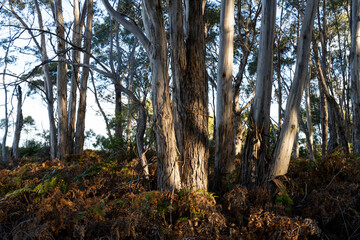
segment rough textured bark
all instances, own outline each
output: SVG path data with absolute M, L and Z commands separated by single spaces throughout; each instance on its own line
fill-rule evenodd
M 22 91 L 20 86 L 18 86 L 17 93 L 18 94 L 17 97 L 18 104 L 17 105 L 17 113 L 15 127 L 15 131 L 13 140 L 12 151 L 12 157 L 15 159 L 19 158 L 19 145 L 21 133 L 23 125 L 22 103 Z
M 144 133 L 145 135 L 147 117 L 146 110 L 143 104 L 139 104 L 139 115 L 137 121 L 137 131 L 136 135 L 137 149 L 140 160 L 141 165 L 143 169 L 144 174 L 146 178 L 149 176 L 149 171 L 148 164 L 145 153 L 147 152 L 144 149 Z
M 67 74 L 66 76 L 67 68 L 65 61 L 59 60 L 57 67 L 57 88 L 58 110 L 59 121 L 58 126 L 58 158 L 62 159 L 69 154 L 68 137 L 67 126 L 68 128 L 67 107 Z M 55 0 L 55 15 L 57 36 L 57 52 L 58 58 L 66 58 L 65 53 L 66 49 L 65 42 L 65 35 L 64 22 L 62 8 L 62 0 Z
M 146 35 L 142 31 L 135 23 L 127 20 L 124 16 L 113 9 L 107 0 L 102 0 L 107 10 L 114 18 L 114 19 L 137 37 L 149 55 L 152 74 L 152 98 L 155 126 L 155 132 L 158 160 L 158 190 L 181 190 L 181 184 L 179 166 L 177 155 L 178 154 L 175 133 L 169 90 L 169 78 L 167 62 L 167 47 L 165 30 L 162 12 L 161 1 L 157 0 L 143 0 L 142 14 Z
M 249 187 L 263 183 L 266 178 L 267 158 L 269 143 L 270 112 L 270 108 L 273 74 L 273 50 L 276 14 L 276 0 L 264 0 L 262 3 L 262 17 L 260 35 L 260 45 L 257 70 L 256 90 L 253 104 L 252 105 L 249 118 L 250 124 L 246 141 L 245 146 L 241 169 L 241 183 Z
M 353 117 L 353 132 L 352 136 L 353 146 L 353 150 L 355 154 L 360 154 L 360 78 L 359 74 L 360 68 L 360 7 L 359 0 L 352 0 L 352 24 L 351 29 L 352 27 L 351 35 L 351 74 L 352 103 Z
M 181 184 L 179 166 L 177 154 L 178 154 L 175 133 L 169 90 L 169 79 L 167 63 L 167 47 L 165 30 L 162 11 L 161 2 L 160 0 L 148 0 L 143 2 L 143 19 L 146 32 L 152 44 L 149 53 L 151 70 L 152 72 L 152 98 L 155 126 L 155 132 L 158 160 L 158 180 L 157 182 L 159 190 L 181 190 Z
M 305 85 L 308 69 L 308 65 L 310 54 L 310 48 L 312 37 L 312 32 L 314 20 L 319 1 L 320 0 L 308 0 L 307 4 L 301 30 L 297 52 L 297 60 L 294 78 L 292 83 L 286 108 L 286 112 L 283 126 L 281 130 L 279 139 L 274 152 L 274 164 L 271 170 L 270 178 L 272 178 L 283 175 L 287 173 L 290 160 L 291 151 L 298 126 L 298 116 L 301 100 Z
M 90 69 L 84 66 L 82 73 L 80 83 L 80 95 L 77 116 L 74 152 L 77 153 L 83 153 L 84 142 L 85 122 L 86 106 L 87 88 Z M 92 28 L 94 11 L 93 8 L 93 0 L 87 0 L 87 16 L 86 21 L 84 41 L 85 51 L 83 58 L 83 63 L 89 66 L 90 60 L 91 43 L 92 37 Z
M 208 159 L 208 109 L 207 82 L 205 68 L 205 46 L 203 17 L 204 11 L 205 1 L 188 1 L 185 5 L 185 28 L 187 29 L 186 40 L 184 36 L 182 1 L 180 0 L 170 1 L 169 10 L 169 14 L 171 25 L 171 33 L 172 61 L 175 92 L 174 100 L 176 108 L 174 115 L 178 117 L 177 134 L 178 145 L 180 148 L 181 176 L 182 186 L 196 190 L 201 189 L 207 189 L 208 185 L 208 171 L 207 167 Z
M 183 126 L 182 121 L 184 112 L 182 110 L 181 93 L 182 95 L 181 86 L 181 82 L 185 81 L 185 72 L 187 64 L 186 51 L 185 41 L 184 36 L 184 25 L 182 0 L 170 0 L 169 3 L 170 36 L 171 54 L 171 65 L 173 80 L 173 107 L 174 123 L 177 127 L 175 128 L 177 141 L 177 145 L 180 153 L 184 152 L 183 151 L 183 143 L 184 139 Z
M 215 164 L 213 186 L 213 190 L 222 190 L 226 185 L 226 179 L 235 168 L 234 159 L 235 154 L 234 149 L 233 115 L 232 108 L 232 79 L 233 57 L 234 20 L 234 0 L 222 0 L 221 5 L 220 28 L 220 35 L 219 58 L 217 79 L 217 83 L 216 128 L 215 153 Z

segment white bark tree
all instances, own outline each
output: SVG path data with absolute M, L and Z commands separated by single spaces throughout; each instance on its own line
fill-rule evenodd
M 22 91 L 20 86 L 17 86 L 17 111 L 15 127 L 15 131 L 13 140 L 12 151 L 12 157 L 15 159 L 19 158 L 19 145 L 21 133 L 23 125 L 22 103 Z
M 215 163 L 213 189 L 219 190 L 226 186 L 226 179 L 235 168 L 234 160 L 235 152 L 234 139 L 232 97 L 232 81 L 233 77 L 232 73 L 233 63 L 233 50 L 234 28 L 234 0 L 222 0 L 221 3 L 220 30 L 220 37 L 219 58 L 217 78 L 216 115 Z
M 161 1 L 157 0 L 143 0 L 142 16 L 145 28 L 146 35 L 134 22 L 127 20 L 124 16 L 113 9 L 107 0 L 103 0 L 104 5 L 109 13 L 113 16 L 115 20 L 128 30 L 134 34 L 142 44 L 149 56 L 152 76 L 152 101 L 154 114 L 156 143 L 157 147 L 158 163 L 158 190 L 181 190 L 181 184 L 179 166 L 177 154 L 178 154 L 175 133 L 169 90 L 169 77 L 167 63 L 167 46 L 165 30 L 162 11 Z
M 68 132 L 67 97 L 67 67 L 66 63 L 62 60 L 66 58 L 66 50 L 65 33 L 63 13 L 62 6 L 62 0 L 55 0 L 54 4 L 57 38 L 57 53 L 59 61 L 57 67 L 57 77 L 56 81 L 57 85 L 58 112 L 59 119 L 58 130 L 58 151 L 57 156 L 61 159 L 67 156 L 69 152 L 68 139 Z
M 74 140 L 75 134 L 76 107 L 77 93 L 79 83 L 80 71 L 80 67 L 76 65 L 72 65 L 72 71 L 71 82 L 69 98 L 68 103 L 68 139 L 69 148 L 68 150 L 70 154 L 74 152 L 79 153 L 83 150 L 78 149 L 79 146 L 75 146 Z M 72 61 L 75 63 L 80 63 L 81 52 L 80 51 L 81 46 L 82 34 L 85 16 L 85 12 L 88 8 L 85 5 L 81 13 L 80 9 L 80 5 L 79 0 L 73 0 L 73 12 L 74 18 L 73 22 L 72 41 L 73 46 L 72 53 Z M 91 48 L 84 44 L 86 50 Z M 84 118 L 77 121 L 80 121 L 84 122 Z M 81 106 L 78 107 L 81 108 Z
M 74 152 L 79 154 L 83 152 L 84 141 L 85 123 L 86 104 L 87 90 L 88 81 L 90 69 L 87 67 L 83 67 L 83 69 L 80 81 L 80 86 L 79 88 L 80 92 L 78 108 L 77 117 L 75 139 Z M 90 64 L 90 56 L 92 35 L 93 15 L 94 15 L 93 4 L 93 0 L 87 0 L 87 13 L 85 30 L 84 39 L 85 52 L 83 56 L 83 62 L 86 66 Z M 69 130 L 69 135 L 71 132 Z
M 41 59 L 43 66 L 44 89 L 49 121 L 50 143 L 50 149 L 51 159 L 54 159 L 56 157 L 57 149 L 57 145 L 56 128 L 54 114 L 54 101 L 53 86 L 50 75 L 48 53 L 47 55 L 46 39 L 44 29 L 42 14 L 39 4 L 38 0 L 34 0 L 35 7 L 40 33 L 40 44 L 32 27 L 29 27 L 26 21 L 20 17 L 20 16 L 15 10 L 10 0 L 10 8 L 12 13 L 28 32 L 34 42 L 36 47 L 41 54 Z
M 318 8 L 319 0 L 308 0 L 302 25 L 297 51 L 297 59 L 294 78 L 290 90 L 285 113 L 286 111 L 284 122 L 281 130 L 279 139 L 274 152 L 274 164 L 271 170 L 270 178 L 272 178 L 283 175 L 287 173 L 292 149 L 298 125 L 298 116 L 301 100 L 305 85 L 308 68 L 308 64 L 310 55 L 310 48 L 312 37 L 312 32 L 315 15 Z

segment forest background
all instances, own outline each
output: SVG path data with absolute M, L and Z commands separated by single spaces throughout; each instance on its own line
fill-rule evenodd
M 281 180 L 288 172 L 291 159 L 304 158 L 312 166 L 320 167 L 324 160 L 335 152 L 347 155 L 360 153 L 360 113 L 359 68 L 360 44 L 359 1 L 324 0 L 292 1 L 183 1 L 179 0 L 159 1 L 154 0 L 134 1 L 47 1 L 4 1 L 1 6 L 1 61 L 2 72 L 1 117 L 2 141 L 1 158 L 4 165 L 14 166 L 28 157 L 37 154 L 40 162 L 48 160 L 65 161 L 84 153 L 85 139 L 93 139 L 95 147 L 115 156 L 135 155 L 141 169 L 138 178 L 146 181 L 156 177 L 155 189 L 177 193 L 187 189 L 195 191 L 211 190 L 223 195 L 236 184 L 250 190 L 266 185 L 271 190 L 276 186 L 284 196 Z M 48 120 L 36 140 L 33 136 L 24 138 L 23 131 L 35 132 L 37 124 L 32 115 L 46 115 Z M 92 131 L 86 119 L 93 119 L 96 129 L 105 127 L 100 133 Z M 31 104 L 47 106 L 42 110 L 26 105 L 32 97 Z M 23 115 L 23 108 L 30 109 L 32 113 Z M 156 163 L 156 175 L 150 168 Z M 8 137 L 13 144 L 7 148 Z M 89 107 L 100 117 L 95 118 Z

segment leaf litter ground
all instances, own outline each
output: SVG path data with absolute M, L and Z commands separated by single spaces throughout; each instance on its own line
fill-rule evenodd
M 81 155 L 74 155 L 63 161 L 58 160 L 41 162 L 30 158 L 23 159 L 12 169 L 3 168 L 0 172 L 0 238 L 5 239 L 360 239 L 360 157 L 345 154 L 339 149 L 317 163 L 304 159 L 292 160 L 288 176 L 275 180 L 268 185 L 249 190 L 231 182 L 228 191 L 221 197 L 209 192 L 184 190 L 178 193 L 156 191 L 156 158 L 149 155 L 151 176 L 144 179 L 137 159 L 130 156 L 114 155 L 105 152 L 87 151 Z

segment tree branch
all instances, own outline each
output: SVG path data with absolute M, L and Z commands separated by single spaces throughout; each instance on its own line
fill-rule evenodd
M 108 0 L 102 0 L 103 3 L 105 7 L 111 16 L 120 24 L 126 29 L 135 35 L 135 37 L 139 39 L 139 40 L 142 44 L 145 50 L 148 52 L 150 51 L 150 46 L 151 44 L 149 40 L 144 33 L 145 32 L 141 29 L 139 27 L 135 22 L 129 21 L 127 20 L 125 15 L 118 12 L 111 6 Z

